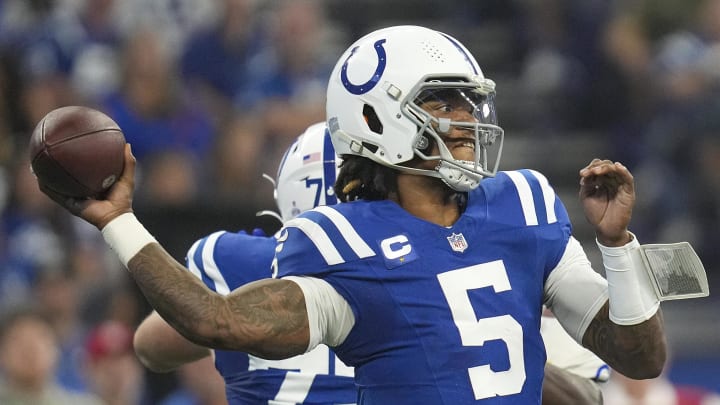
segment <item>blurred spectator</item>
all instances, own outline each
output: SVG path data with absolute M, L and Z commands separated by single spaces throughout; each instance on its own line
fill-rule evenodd
M 215 118 L 220 121 L 226 119 L 232 112 L 232 100 L 243 92 L 249 87 L 247 69 L 248 61 L 265 46 L 265 36 L 257 20 L 257 0 L 223 0 L 219 2 L 219 11 L 213 23 L 190 35 L 184 48 L 181 63 L 182 72 L 193 92 L 199 96 L 201 101 L 211 109 Z
M 42 311 L 49 321 L 57 337 L 58 355 L 58 363 L 56 371 L 58 383 L 66 388 L 75 390 L 86 391 L 87 387 L 82 370 L 81 355 L 87 330 L 87 326 L 80 317 L 80 308 L 82 296 L 80 287 L 75 281 L 72 275 L 60 268 L 43 271 L 36 281 L 33 293 L 33 300 Z
M 256 190 L 260 187 L 269 184 L 259 175 L 264 172 L 274 177 L 275 171 L 266 172 L 271 162 L 265 163 L 269 159 L 264 159 L 260 152 L 262 148 L 264 126 L 257 120 L 237 118 L 227 123 L 222 130 L 215 145 L 213 157 L 210 161 L 208 176 L 208 183 L 220 201 L 231 203 L 242 203 L 249 204 L 254 202 L 260 205 L 273 206 L 274 202 L 270 193 L 248 193 L 247 190 Z
M 597 38 L 610 11 L 609 2 L 595 0 L 579 2 L 560 0 L 550 1 L 526 1 L 520 14 L 524 24 L 517 24 L 522 33 L 527 46 L 519 75 L 519 80 L 522 87 L 523 95 L 534 101 L 525 104 L 533 131 L 546 130 L 553 132 L 559 129 L 593 128 L 603 124 L 592 110 L 592 92 L 601 54 Z
M 181 206 L 191 204 L 198 194 L 199 184 L 200 161 L 188 152 L 179 150 L 170 150 L 154 154 L 144 167 L 143 187 L 145 191 L 139 200 L 140 203 L 151 206 Z
M 85 346 L 85 369 L 90 390 L 98 395 L 106 405 L 141 405 L 145 403 L 145 388 L 143 378 L 143 370 L 132 349 L 132 330 L 122 322 L 116 321 L 106 321 L 101 323 L 89 333 Z
M 184 365 L 177 370 L 179 377 L 180 387 L 163 400 L 159 405 L 225 405 L 228 403 L 226 398 L 224 381 L 218 372 L 211 357 L 205 357 L 203 359 L 190 363 Z
M 46 319 L 33 310 L 19 309 L 5 316 L 0 325 L 0 368 L 2 372 L 0 380 L 0 402 L 4 405 L 101 405 L 100 400 L 88 394 L 73 392 L 59 386 L 53 379 L 58 360 L 58 349 L 53 329 Z
M 613 17 L 607 24 L 602 33 L 600 39 L 604 57 L 604 68 L 594 87 L 595 100 L 593 107 L 599 119 L 605 120 L 605 126 L 610 132 L 608 142 L 616 159 L 624 162 L 630 167 L 634 167 L 642 154 L 642 135 L 647 121 L 653 112 L 655 87 L 651 75 L 652 44 L 645 33 L 640 18 L 630 12 L 622 12 Z
M 219 11 L 217 1 L 197 0 L 117 0 L 119 24 L 126 36 L 131 36 L 133 32 L 140 30 L 144 27 L 153 27 L 163 39 L 167 51 L 174 56 L 179 55 L 190 33 L 210 23 Z
M 720 395 L 706 390 L 700 387 L 684 386 L 675 385 L 663 376 L 655 379 L 643 380 L 632 380 L 615 371 L 607 383 L 602 385 L 605 405 L 720 405 Z
M 121 40 L 121 33 L 115 15 L 115 0 L 79 0 L 75 1 L 49 2 L 55 6 L 44 22 L 36 27 L 27 44 L 22 47 L 22 57 L 23 71 L 28 79 L 28 94 L 36 98 L 41 96 L 35 84 L 51 83 L 56 90 L 56 105 L 46 105 L 38 112 L 43 114 L 53 108 L 72 103 L 95 104 L 97 100 L 115 89 L 119 83 L 119 71 L 117 61 L 118 46 Z M 33 113 L 32 122 L 37 122 L 37 113 Z
M 719 223 L 718 198 L 714 183 L 716 139 L 720 133 L 720 121 L 716 118 L 720 108 L 720 82 L 717 75 L 720 70 L 714 49 L 720 49 L 720 0 L 698 0 L 687 4 L 669 1 L 663 5 L 673 10 L 683 7 L 680 23 L 664 24 L 648 18 L 661 19 L 655 13 L 641 14 L 646 40 L 656 39 L 646 67 L 643 71 L 653 85 L 649 113 L 642 121 L 640 142 L 636 150 L 635 175 L 637 184 L 644 184 L 644 198 L 638 201 L 637 230 L 639 236 L 650 242 L 668 240 L 687 240 L 695 246 L 709 269 L 720 264 L 716 248 L 718 240 L 716 229 Z M 619 138 L 618 149 L 626 147 L 627 142 Z M 710 270 L 707 276 L 718 278 Z M 669 27 L 665 31 L 659 27 Z
M 695 198 L 695 202 L 690 209 L 689 214 L 693 216 L 693 225 L 699 229 L 699 237 L 697 243 L 698 248 L 702 257 L 709 269 L 716 269 L 720 264 L 720 234 L 718 230 L 720 226 L 720 122 L 716 122 L 715 128 L 709 128 L 701 133 L 694 145 L 693 154 L 697 162 L 697 171 L 692 173 L 696 175 L 692 192 Z M 709 271 L 708 277 L 712 285 L 720 284 L 720 274 L 716 271 Z M 720 97 L 716 100 L 714 116 L 716 120 L 720 115 Z
M 52 1 L 44 0 L 5 0 L 0 3 L 0 46 L 7 47 L 12 47 L 21 46 L 44 21 L 52 12 L 54 6 Z
M 124 46 L 122 57 L 123 74 L 121 91 L 113 94 L 104 102 L 104 109 L 122 127 L 128 142 L 132 144 L 134 154 L 141 163 L 152 154 L 175 149 L 187 151 L 197 159 L 202 159 L 212 143 L 213 137 L 213 129 L 210 119 L 202 109 L 192 103 L 183 87 L 172 56 L 165 47 L 160 36 L 152 30 L 142 30 L 135 33 Z
M 320 0 L 278 0 L 269 12 L 268 21 L 268 33 L 271 43 L 256 57 L 251 61 L 248 80 L 253 86 L 245 93 L 237 95 L 238 111 L 246 114 L 248 108 L 258 113 L 267 130 L 262 153 L 269 162 L 277 162 L 294 137 L 310 124 L 325 119 L 325 92 L 328 78 L 340 49 L 337 45 L 344 43 L 344 36 L 332 26 L 325 15 Z
M 141 171 L 151 167 L 150 161 L 158 156 L 174 151 L 186 155 L 186 164 L 200 168 L 199 163 L 206 159 L 214 140 L 215 131 L 211 118 L 199 105 L 195 105 L 189 98 L 178 75 L 173 57 L 165 49 L 160 37 L 154 31 L 144 30 L 136 33 L 126 45 L 123 55 L 123 84 L 122 91 L 109 97 L 104 104 L 104 110 L 122 127 L 128 142 L 132 144 L 133 152 L 138 160 Z M 197 179 L 186 179 L 189 183 L 194 183 Z M 147 193 L 153 194 L 152 190 L 144 187 Z M 163 165 L 157 167 L 164 169 Z
M 0 49 L 0 96 L 2 99 L 0 102 L 0 170 L 8 169 L 18 150 L 22 149 L 19 144 L 25 142 L 18 133 L 20 128 L 24 124 L 24 120 L 20 113 L 21 108 L 18 102 L 19 98 L 20 79 L 18 71 L 17 61 L 10 54 L 4 53 Z M 7 189 L 0 191 L 0 211 L 3 209 L 6 198 Z M 7 180 L 0 178 L 0 183 Z
M 40 192 L 36 180 L 31 172 L 26 152 L 24 150 L 11 170 L 11 199 L 0 217 L 0 306 L 10 306 L 24 301 L 29 297 L 31 288 L 41 270 L 62 265 L 65 259 L 64 248 L 66 243 L 72 243 L 72 234 L 68 233 L 67 222 L 68 216 L 56 210 L 55 204 Z M 65 235 L 67 239 L 61 239 L 60 234 Z

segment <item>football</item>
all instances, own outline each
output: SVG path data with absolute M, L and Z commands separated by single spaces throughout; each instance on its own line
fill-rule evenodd
M 62 195 L 77 198 L 101 198 L 120 176 L 124 167 L 124 154 L 125 138 L 119 126 L 106 114 L 91 108 L 80 106 L 67 106 L 53 110 L 40 120 L 31 136 L 29 148 L 31 167 L 40 185 Z

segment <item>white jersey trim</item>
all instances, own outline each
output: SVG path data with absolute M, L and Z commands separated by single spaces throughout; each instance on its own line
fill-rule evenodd
M 546 177 L 540 173 L 534 170 L 528 170 L 538 181 L 541 187 L 542 192 L 546 211 L 548 225 L 557 222 L 557 219 L 554 207 L 555 203 L 556 196 L 554 191 Z
M 343 263 L 345 262 L 327 234 L 320 225 L 306 218 L 294 218 L 286 223 L 285 228 L 292 227 L 298 228 L 309 238 L 326 261 L 328 265 L 333 265 Z
M 227 295 L 230 291 L 229 287 L 218 267 L 214 259 L 215 246 L 219 237 L 225 233 L 224 231 L 218 231 L 208 236 L 201 252 L 204 271 L 207 276 L 212 279 L 215 286 L 215 291 L 222 295 Z
M 193 244 L 188 251 L 186 260 L 188 264 L 188 270 L 199 279 L 202 279 L 202 274 L 194 259 L 195 254 L 202 240 L 197 240 Z
M 308 316 L 310 337 L 307 351 L 311 350 L 321 343 L 325 344 L 330 347 L 334 347 L 343 343 L 355 324 L 355 316 L 349 304 L 329 283 L 319 278 L 309 277 L 288 276 L 282 278 L 295 282 L 301 289 L 304 294 Z
M 348 220 L 337 211 L 327 206 L 319 206 L 314 210 L 322 214 L 332 221 L 353 251 L 357 254 L 359 258 L 365 258 L 374 256 L 375 252 L 370 248 L 355 230 Z
M 557 319 L 553 316 L 549 316 L 543 315 L 541 319 L 541 325 L 540 329 L 546 349 L 547 355 L 547 362 L 584 378 L 595 380 L 600 382 L 605 381 L 609 378 L 609 372 L 607 364 L 593 353 L 593 352 L 578 344 L 572 337 L 567 334 Z
M 575 238 L 571 236 L 561 259 L 555 268 L 551 271 L 545 284 L 545 304 L 550 308 L 564 328 L 581 345 L 585 331 L 596 314 L 608 299 L 608 285 L 606 280 L 593 269 L 581 245 Z
M 297 228 L 305 234 L 310 239 L 322 256 L 328 265 L 334 265 L 346 262 L 327 233 L 319 224 L 307 218 L 294 218 L 285 224 L 286 228 L 292 227 Z M 361 259 L 374 256 L 375 252 L 372 249 L 362 238 L 347 219 L 337 211 L 327 206 L 321 206 L 315 208 L 312 212 L 317 212 L 330 220 L 338 230 L 345 241 L 355 254 Z
M 527 226 L 533 226 L 538 225 L 538 222 L 535 205 L 533 198 L 532 191 L 527 180 L 520 172 L 514 171 L 508 171 L 510 172 L 505 172 L 510 178 L 516 187 Z

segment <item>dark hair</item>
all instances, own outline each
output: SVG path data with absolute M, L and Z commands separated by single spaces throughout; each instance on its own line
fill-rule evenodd
M 364 157 L 351 155 L 344 155 L 342 163 L 340 167 L 340 172 L 334 186 L 335 192 L 340 201 L 344 202 L 353 201 L 361 199 L 368 200 L 385 200 L 392 194 L 397 193 L 397 171 L 391 168 L 384 166 Z
M 364 157 L 352 155 L 344 155 L 339 174 L 334 187 L 335 193 L 341 202 L 360 200 L 386 200 L 392 195 L 397 195 L 397 182 L 398 170 L 382 165 Z M 447 200 L 455 200 L 462 213 L 465 209 L 467 204 L 467 193 L 457 192 L 448 187 Z

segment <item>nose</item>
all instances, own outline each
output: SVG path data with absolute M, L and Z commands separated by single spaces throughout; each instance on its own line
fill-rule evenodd
M 474 109 L 470 106 L 462 108 L 457 108 L 453 113 L 451 118 L 453 121 L 474 122 L 479 122 L 479 121 L 474 113 Z

